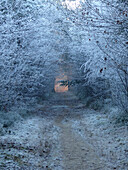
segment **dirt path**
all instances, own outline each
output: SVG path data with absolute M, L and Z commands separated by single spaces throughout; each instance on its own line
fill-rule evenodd
M 78 134 L 74 133 L 72 129 L 72 124 L 70 120 L 71 119 L 67 119 L 73 115 L 73 108 L 75 108 L 76 104 L 69 101 L 73 101 L 74 96 L 70 94 L 70 96 L 65 97 L 64 96 L 66 105 L 63 104 L 61 108 L 61 101 L 60 104 L 59 109 L 62 108 L 61 115 L 57 116 L 56 120 L 55 121 L 55 125 L 59 127 L 61 130 L 60 138 L 61 146 L 61 150 L 63 157 L 64 170 L 98 170 L 103 169 L 102 164 L 100 159 L 96 154 L 93 147 Z M 80 119 L 80 115 L 79 116 L 78 114 L 77 119 Z M 68 108 L 69 106 L 69 110 Z
M 53 98 L 49 101 L 44 102 L 36 106 L 35 110 L 31 114 L 28 118 L 24 119 L 15 123 L 14 126 L 7 129 L 5 135 L 0 136 L 0 170 L 21 170 L 19 169 L 28 170 L 115 170 L 113 169 L 122 170 L 128 170 L 128 165 L 127 152 L 128 154 L 127 145 L 128 137 L 126 127 L 120 127 L 116 128 L 111 124 L 110 124 L 106 115 L 95 112 L 92 110 L 85 108 L 84 104 L 79 100 L 71 93 L 67 92 L 62 94 L 55 94 Z

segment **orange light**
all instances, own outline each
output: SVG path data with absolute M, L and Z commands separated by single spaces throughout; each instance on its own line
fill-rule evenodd
M 62 78 L 58 77 L 60 78 L 57 77 L 55 81 L 55 85 L 54 88 L 55 92 L 59 93 L 68 91 L 68 86 L 61 86 L 61 82 L 58 81 L 62 81 L 67 80 L 67 76 L 63 76 Z

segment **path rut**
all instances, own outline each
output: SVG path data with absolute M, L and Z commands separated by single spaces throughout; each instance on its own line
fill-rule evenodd
M 91 144 L 80 136 L 80 135 L 74 132 L 72 128 L 72 124 L 70 120 L 68 117 L 72 118 L 73 113 L 72 113 L 75 107 L 75 103 L 70 102 L 68 101 L 73 101 L 73 95 L 71 99 L 71 93 L 70 96 L 70 100 L 69 97 L 66 97 L 65 102 L 66 104 L 64 108 L 64 103 L 62 106 L 62 110 L 60 114 L 56 117 L 55 124 L 57 126 L 61 129 L 60 138 L 61 146 L 61 150 L 63 157 L 63 162 L 64 170 L 101 170 L 103 169 L 103 165 L 102 162 L 98 156 L 95 152 L 95 150 Z M 80 118 L 80 114 L 76 117 L 79 119 Z M 59 110 L 61 107 L 61 105 L 62 103 L 60 102 Z M 67 108 L 68 106 L 69 108 L 69 109 Z

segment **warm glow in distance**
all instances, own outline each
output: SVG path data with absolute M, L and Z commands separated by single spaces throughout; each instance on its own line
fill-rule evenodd
M 64 77 L 57 77 L 55 81 L 55 85 L 54 88 L 55 92 L 59 93 L 68 91 L 68 86 L 61 86 L 61 82 L 58 81 L 60 81 L 67 80 L 67 76 L 62 76 Z

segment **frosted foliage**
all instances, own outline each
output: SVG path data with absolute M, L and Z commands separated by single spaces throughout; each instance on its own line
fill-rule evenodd
M 15 0 L 11 1 L 7 0 L 2 0 L 0 3 L 0 88 L 0 97 L 1 109 L 5 108 L 14 104 L 19 104 L 16 102 L 20 102 L 32 101 L 37 97 L 43 97 L 47 91 L 51 88 L 48 84 L 52 82 L 54 78 L 53 73 L 55 69 L 55 64 L 61 51 L 61 42 L 60 47 L 56 48 L 56 42 L 58 39 L 63 40 L 63 37 L 59 34 L 56 33 L 58 28 L 56 22 L 58 19 L 62 19 L 62 15 L 58 13 L 55 6 L 50 3 L 37 0 L 38 1 L 26 0 Z
M 70 9 L 68 5 L 76 4 L 75 2 L 69 1 L 37 0 L 36 1 L 30 0 L 1 0 L 0 5 L 0 83 L 1 106 L 9 105 L 16 103 L 20 100 L 29 100 L 30 97 L 34 99 L 45 94 L 53 88 L 55 73 L 61 63 L 62 56 L 66 56 L 70 59 L 68 62 L 63 60 L 66 65 L 70 66 L 70 61 L 73 63 L 71 67 L 73 75 L 79 75 L 78 67 L 81 65 L 82 70 L 84 70 L 84 76 L 85 84 L 89 85 L 99 77 L 104 80 L 109 80 L 110 85 L 113 98 L 115 103 L 118 103 L 120 107 L 127 111 L 128 104 L 128 71 L 127 44 L 128 46 L 127 38 L 128 10 L 127 1 L 117 0 L 110 0 L 106 1 L 98 0 L 79 1 L 79 5 Z M 64 4 L 68 1 L 67 5 Z
M 72 43 L 73 47 L 71 47 L 74 51 L 74 53 L 78 51 L 85 53 L 85 62 L 81 68 L 84 68 L 85 76 L 86 83 L 89 84 L 93 81 L 98 77 L 104 78 L 109 80 L 111 86 L 111 90 L 114 102 L 120 104 L 118 105 L 126 111 L 128 110 L 128 55 L 127 51 L 128 41 L 127 42 L 128 35 L 128 31 L 127 27 L 128 21 L 128 7 L 127 1 L 115 0 L 116 1 L 111 0 L 107 1 L 97 0 L 99 1 L 91 0 L 87 1 L 81 1 L 81 6 L 75 10 L 68 10 L 68 6 L 65 14 L 72 23 L 73 29 L 70 29 L 70 33 L 74 42 Z

